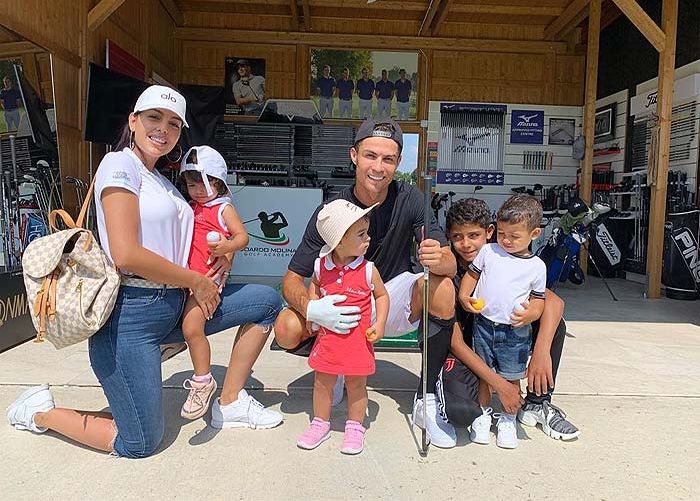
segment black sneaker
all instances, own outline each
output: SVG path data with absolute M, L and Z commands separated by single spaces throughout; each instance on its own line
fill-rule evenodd
M 518 411 L 517 418 L 523 425 L 530 426 L 535 426 L 539 423 L 542 427 L 543 432 L 554 439 L 566 440 L 572 440 L 578 437 L 580 433 L 579 429 L 566 419 L 566 415 L 562 410 L 545 400 L 542 404 L 532 403 L 527 403 Z

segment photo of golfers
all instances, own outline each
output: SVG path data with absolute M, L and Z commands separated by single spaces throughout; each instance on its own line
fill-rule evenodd
M 22 98 L 14 71 L 13 65 L 20 62 L 16 60 L 0 60 L 0 133 L 17 131 L 19 130 L 24 111 Z
M 418 54 L 411 52 L 395 52 L 356 50 L 311 49 L 310 96 L 317 105 L 322 118 L 364 119 L 369 118 L 393 118 L 397 120 L 415 120 L 418 82 Z
M 260 115 L 266 100 L 265 85 L 265 59 L 226 57 L 225 66 L 226 110 L 226 114 L 253 115 Z

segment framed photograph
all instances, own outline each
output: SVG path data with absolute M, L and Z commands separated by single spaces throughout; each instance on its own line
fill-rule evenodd
M 391 117 L 397 120 L 415 120 L 418 83 L 418 52 L 399 52 L 313 48 L 310 52 L 310 84 L 309 95 L 317 105 L 322 118 L 362 119 L 367 118 Z
M 596 144 L 612 140 L 615 138 L 616 116 L 616 102 L 596 109 L 594 125 L 594 143 Z
M 21 65 L 21 59 L 2 59 L 0 62 L 0 133 L 19 130 L 25 114 L 24 106 L 18 80 L 15 73 L 14 66 Z
M 561 118 L 549 118 L 549 128 L 548 145 L 572 145 L 575 137 L 575 128 L 576 126 L 575 119 Z
M 249 115 L 259 116 L 265 104 L 266 95 L 265 84 L 265 59 L 226 57 L 225 62 L 225 86 L 226 114 Z

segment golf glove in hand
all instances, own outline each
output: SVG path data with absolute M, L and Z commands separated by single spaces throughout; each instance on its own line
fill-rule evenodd
M 359 313 L 361 309 L 357 306 L 336 306 L 336 303 L 341 302 L 347 299 L 345 295 L 331 295 L 315 300 L 311 300 L 308 304 L 306 314 L 306 319 L 339 334 L 348 334 L 352 328 L 357 326 L 361 317 Z

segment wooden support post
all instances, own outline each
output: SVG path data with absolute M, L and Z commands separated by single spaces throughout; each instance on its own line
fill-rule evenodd
M 601 5 L 601 0 L 591 0 L 589 5 L 588 26 L 587 56 L 586 61 L 586 74 L 584 116 L 585 156 L 581 164 L 579 195 L 581 199 L 590 205 L 591 201 L 593 162 L 593 150 L 595 126 L 595 119 L 599 49 Z M 588 259 L 585 250 L 581 249 L 580 260 L 582 269 L 586 274 Z
M 663 0 L 662 23 L 661 27 L 665 35 L 665 42 L 664 49 L 659 56 L 659 66 L 657 107 L 658 123 L 651 135 L 657 134 L 657 146 L 655 155 L 650 154 L 650 160 L 648 168 L 647 183 L 651 183 L 651 198 L 648 233 L 647 266 L 647 297 L 652 298 L 659 298 L 660 294 L 663 251 L 664 227 L 666 211 L 667 179 L 668 175 L 672 108 L 673 98 L 677 24 L 678 12 L 678 0 Z
M 665 34 L 639 5 L 636 0 L 613 0 L 616 5 L 655 48 L 658 52 L 662 53 L 665 43 Z
M 101 24 L 125 2 L 125 0 L 102 0 L 88 12 L 87 21 L 88 30 L 92 31 L 96 30 Z
M 419 30 L 418 36 L 429 36 L 432 34 L 431 29 L 434 17 L 437 13 L 439 7 L 443 0 L 431 0 L 425 14 L 420 27 Z
M 585 202 L 590 204 L 591 198 L 593 155 L 594 129 L 597 89 L 597 81 L 600 31 L 601 0 L 591 0 L 589 5 L 587 53 L 584 116 L 584 134 L 586 143 L 585 156 L 582 162 L 579 195 Z
M 310 7 L 309 0 L 302 0 L 302 8 L 304 23 L 303 21 L 303 26 L 305 31 L 311 31 L 311 24 Z
M 291 21 L 291 25 L 292 31 L 299 31 L 300 24 L 299 19 L 299 11 L 297 3 L 297 0 L 290 0 Z

